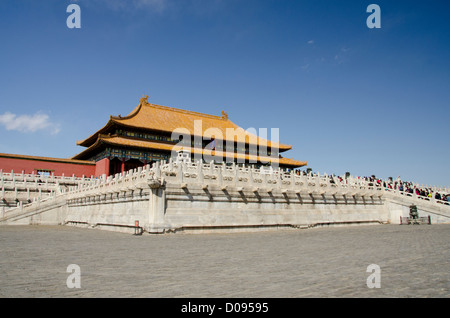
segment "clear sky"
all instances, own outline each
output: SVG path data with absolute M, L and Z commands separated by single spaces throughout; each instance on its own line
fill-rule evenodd
M 0 0 L 0 152 L 68 158 L 84 150 L 75 141 L 84 139 L 107 123 L 110 115 L 127 115 L 138 103 L 141 96 L 147 93 L 152 103 L 218 115 L 225 109 L 232 121 L 244 128 L 280 128 L 280 142 L 294 146 L 285 156 L 308 162 L 308 166 L 314 171 L 344 175 L 347 170 L 354 175 L 400 178 L 425 184 L 450 185 L 449 159 L 450 53 L 450 1 L 318 0 L 311 1 L 277 0 L 41 0 Z M 66 7 L 73 2 L 81 7 L 81 29 L 68 29 Z M 368 5 L 373 3 L 381 7 L 381 28 L 369 29 L 366 24 Z

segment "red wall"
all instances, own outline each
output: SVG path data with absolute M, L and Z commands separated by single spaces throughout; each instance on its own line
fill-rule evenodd
M 86 163 L 79 162 L 72 160 L 52 158 L 45 158 L 26 156 L 12 155 L 10 156 L 2 154 L 0 157 L 0 168 L 3 172 L 8 173 L 12 170 L 16 173 L 22 173 L 22 171 L 27 174 L 35 173 L 36 175 L 38 169 L 49 170 L 56 176 L 60 176 L 63 174 L 66 176 L 72 176 L 73 174 L 77 177 L 81 177 L 84 175 L 85 177 L 96 176 L 96 167 L 95 163 L 86 162 Z
M 96 162 L 95 175 L 96 176 L 100 176 L 104 174 L 109 175 L 110 163 L 110 162 L 109 158 L 105 158 Z

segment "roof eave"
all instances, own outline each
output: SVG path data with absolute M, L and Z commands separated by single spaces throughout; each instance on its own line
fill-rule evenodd
M 113 118 L 113 116 L 110 116 L 110 118 L 107 123 L 103 127 L 87 138 L 83 140 L 79 141 L 76 142 L 77 145 L 85 147 L 89 147 L 94 144 L 97 140 L 99 135 L 102 134 L 104 134 L 106 130 L 110 128 L 116 123 L 117 123 Z

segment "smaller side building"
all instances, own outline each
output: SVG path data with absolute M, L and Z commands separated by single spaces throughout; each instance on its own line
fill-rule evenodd
M 87 177 L 101 175 L 101 173 L 97 174 L 97 167 L 94 161 L 79 160 L 58 158 L 42 157 L 23 155 L 0 153 L 0 169 L 4 172 L 10 173 L 9 172 L 30 174 L 46 176 L 46 175 L 65 176 L 73 176 L 80 178 L 84 176 Z

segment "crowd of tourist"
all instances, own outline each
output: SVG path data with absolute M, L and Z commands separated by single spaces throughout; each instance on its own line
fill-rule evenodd
M 429 187 L 421 187 L 417 185 L 412 182 L 401 180 L 399 176 L 394 182 L 390 177 L 388 181 L 371 176 L 372 177 L 357 177 L 357 179 L 367 181 L 370 185 L 374 185 L 388 189 L 397 190 L 404 193 L 411 194 L 415 194 L 420 197 L 426 200 L 430 200 L 432 198 L 438 200 L 450 202 L 450 193 L 443 193 L 433 189 Z M 343 182 L 347 179 L 349 175 L 344 176 L 329 175 L 331 180 L 337 179 L 341 182 Z M 295 170 L 296 175 L 306 175 L 309 174 L 305 171 Z
M 429 200 L 429 199 L 433 198 L 439 200 L 450 202 L 450 194 L 446 193 L 442 193 L 432 188 L 428 187 L 421 187 L 411 182 L 403 181 L 399 178 L 396 180 L 389 179 L 388 181 L 375 178 L 374 176 L 370 177 L 364 177 L 365 180 L 371 182 L 388 189 L 398 190 L 402 192 L 413 194 L 414 193 L 418 196 Z

